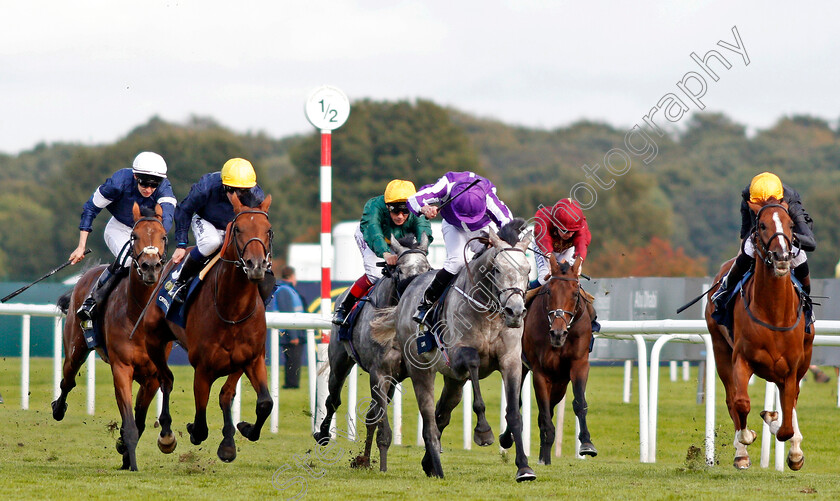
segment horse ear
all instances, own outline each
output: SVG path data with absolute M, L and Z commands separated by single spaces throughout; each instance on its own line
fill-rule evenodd
M 266 212 L 267 213 L 272 201 L 271 195 L 270 194 L 265 197 L 264 201 L 260 204 L 259 208 L 262 212 Z
M 405 250 L 405 248 L 400 244 L 398 240 L 392 232 L 391 234 L 390 241 L 391 249 L 395 251 L 397 255 L 402 254 Z
M 488 238 L 492 246 L 500 249 L 505 248 L 506 244 L 496 233 L 492 228 L 488 228 Z
M 789 209 L 789 205 L 788 203 L 784 201 L 780 201 L 779 204 L 781 205 L 787 210 Z
M 757 214 L 760 210 L 762 206 L 759 204 L 751 202 L 747 202 L 749 207 L 752 212 Z
M 232 204 L 234 211 L 235 215 L 236 214 L 240 213 L 243 209 L 243 205 L 239 199 L 237 194 L 236 193 L 232 193 L 231 195 L 230 193 L 230 200 Z
M 551 274 L 555 274 L 559 273 L 559 264 L 553 252 L 548 255 L 549 259 Z
M 582 269 L 582 258 L 579 256 L 577 256 L 572 266 L 573 269 L 576 276 L 580 276 Z
M 424 233 L 421 234 L 419 245 L 419 249 L 423 251 L 424 252 L 428 252 L 429 243 L 429 239 L 428 234 Z
M 140 209 L 138 204 L 136 203 L 138 202 L 134 202 L 132 209 L 132 213 L 134 221 L 138 221 L 141 217 Z
M 161 220 L 163 219 L 163 212 L 162 208 L 160 204 L 156 204 L 155 207 L 155 213 L 157 218 Z
M 531 243 L 533 239 L 533 234 L 530 230 L 524 233 L 524 237 L 521 237 L 520 241 L 514 246 L 522 251 L 526 251 L 528 247 Z

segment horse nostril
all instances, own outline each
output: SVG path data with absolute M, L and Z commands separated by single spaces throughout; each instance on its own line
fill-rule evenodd
M 515 314 L 512 308 L 508 307 L 505 307 L 504 310 L 504 314 L 509 317 L 514 317 L 515 315 Z

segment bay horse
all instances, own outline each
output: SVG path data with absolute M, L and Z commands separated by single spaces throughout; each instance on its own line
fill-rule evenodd
M 540 288 L 527 310 L 522 341 L 522 354 L 527 364 L 523 369 L 523 378 L 529 369 L 533 372 L 533 387 L 538 406 L 540 435 L 539 464 L 551 464 L 551 448 L 555 438 L 555 427 L 552 422 L 555 407 L 565 396 L 570 381 L 574 395 L 573 408 L 580 425 L 580 455 L 597 456 L 597 451 L 592 443 L 586 421 L 587 407 L 585 392 L 589 371 L 589 351 L 593 337 L 591 322 L 585 298 L 582 294 L 579 279 L 582 262 L 580 256 L 571 264 L 565 261 L 558 263 L 552 252 L 549 257 L 550 273 L 545 284 Z M 500 445 L 506 449 L 512 445 L 512 433 L 508 428 L 500 437 Z
M 147 331 L 146 343 L 149 354 L 158 368 L 163 396 L 163 407 L 160 419 L 162 436 L 171 434 L 171 418 L 169 408 L 169 395 L 172 389 L 173 375 L 167 364 L 164 346 L 174 339 L 187 350 L 190 363 L 194 368 L 193 386 L 196 412 L 194 422 L 187 425 L 191 443 L 198 445 L 208 438 L 206 411 L 211 384 L 221 376 L 228 376 L 220 392 L 219 400 L 224 420 L 223 437 L 216 454 L 223 462 L 231 462 L 237 457 L 234 436 L 237 428 L 250 441 L 258 440 L 263 426 L 271 411 L 273 403 L 267 384 L 265 357 L 266 328 L 265 306 L 257 288 L 270 266 L 273 233 L 267 212 L 272 201 L 268 194 L 258 208 L 244 206 L 234 194 L 231 198 L 235 216 L 227 226 L 219 260 L 206 275 L 187 312 L 185 329 L 165 318 L 162 311 L 156 304 L 150 307 L 144 319 Z M 257 393 L 256 423 L 239 422 L 235 428 L 232 419 L 231 406 L 237 383 L 244 372 Z M 163 276 L 174 266 L 170 263 Z
M 802 439 L 795 410 L 799 393 L 799 383 L 809 368 L 815 331 L 813 324 L 808 334 L 805 328 L 808 319 L 804 318 L 803 307 L 804 298 L 799 295 L 791 280 L 791 262 L 794 256 L 792 242 L 793 223 L 787 211 L 787 203 L 772 199 L 764 204 L 749 204 L 751 210 L 757 214 L 754 230 L 750 236 L 755 248 L 755 271 L 734 303 L 734 320 L 732 332 L 711 318 L 714 306 L 710 298 L 704 314 L 712 338 L 718 374 L 725 388 L 727 406 L 734 425 L 735 468 L 745 469 L 752 465 L 746 448 L 756 439 L 756 432 L 747 427 L 747 417 L 750 410 L 748 382 L 752 374 L 776 384 L 779 390 L 782 413 L 762 411 L 761 416 L 779 441 L 792 440 L 786 464 L 793 470 L 800 470 L 804 462 L 804 455 L 800 446 Z M 734 259 L 723 264 L 716 278 L 716 282 L 727 272 Z
M 120 281 L 100 308 L 105 345 L 95 349 L 103 360 L 110 364 L 118 407 L 122 421 L 116 450 L 123 456 L 122 469 L 137 470 L 136 451 L 137 443 L 144 430 L 148 408 L 159 387 L 157 370 L 146 351 L 144 330 L 139 328 L 130 338 L 134 325 L 155 289 L 166 258 L 166 233 L 162 221 L 162 209 L 158 204 L 153 211 L 145 208 L 143 213 L 135 202 L 133 209 L 134 224 L 129 241 L 129 249 L 131 261 L 128 279 Z M 64 351 L 63 378 L 60 384 L 61 394 L 52 404 L 53 418 L 59 421 L 63 419 L 67 408 L 66 399 L 69 392 L 76 385 L 75 377 L 90 351 L 75 313 L 106 266 L 89 269 L 76 284 L 69 297 L 65 296 L 59 305 L 67 314 L 63 331 Z M 159 446 L 163 452 L 172 452 L 177 445 L 174 435 L 159 438 Z M 134 410 L 132 415 L 132 381 L 137 381 L 140 385 Z M 162 347 L 162 352 L 167 355 L 171 349 L 171 342 Z
M 485 406 L 478 381 L 498 370 L 502 373 L 508 403 L 506 414 L 508 426 L 512 431 L 516 448 L 517 481 L 533 480 L 537 477 L 529 466 L 522 444 L 522 423 L 518 404 L 521 384 L 521 343 L 523 318 L 525 314 L 524 293 L 530 268 L 525 251 L 531 240 L 530 233 L 520 240 L 520 232 L 524 226 L 523 219 L 516 219 L 503 227 L 498 235 L 490 228 L 487 239 L 488 247 L 466 264 L 454 279 L 443 306 L 439 324 L 443 349 L 437 348 L 422 354 L 418 353 L 417 341 L 422 334 L 412 317 L 436 273 L 431 271 L 419 276 L 408 286 L 396 308 L 382 312 L 377 337 L 395 336 L 401 349 L 422 417 L 425 454 L 421 463 L 426 476 L 444 477 L 440 456 L 440 436 L 450 421 L 452 411 L 460 402 L 465 382 L 470 379 L 474 396 L 473 409 L 477 417 L 473 440 L 480 446 L 492 445 L 494 436 L 485 414 Z M 436 407 L 434 400 L 435 375 L 439 372 L 444 376 L 444 386 Z
M 339 340 L 338 326 L 333 326 L 329 346 L 330 375 L 329 380 L 329 395 L 326 401 L 326 413 L 318 431 L 312 435 L 320 445 L 328 445 L 330 438 L 330 429 L 333 415 L 341 403 L 341 390 L 350 371 L 357 360 L 361 368 L 370 374 L 371 401 L 365 420 L 367 431 L 364 454 L 359 459 L 363 464 L 369 461 L 374 433 L 378 426 L 377 443 L 380 453 L 380 471 L 387 471 L 387 452 L 392 440 L 391 428 L 387 416 L 387 405 L 393 396 L 396 384 L 405 379 L 406 373 L 400 348 L 392 337 L 381 341 L 372 336 L 372 323 L 378 309 L 396 306 L 402 289 L 408 285 L 408 281 L 430 269 L 427 255 L 429 242 L 427 235 L 423 234 L 419 243 L 411 236 L 399 241 L 392 236 L 391 247 L 398 260 L 392 276 L 385 276 L 378 281 L 370 296 L 370 305 L 362 309 L 355 323 L 350 341 Z M 347 290 L 336 300 L 339 305 L 347 293 Z

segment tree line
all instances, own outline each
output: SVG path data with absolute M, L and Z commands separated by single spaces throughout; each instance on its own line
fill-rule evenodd
M 711 274 L 738 249 L 740 191 L 755 174 L 769 169 L 799 191 L 814 221 L 818 248 L 809 258 L 814 277 L 832 277 L 840 252 L 840 204 L 832 189 L 840 179 L 840 133 L 823 120 L 805 116 L 781 117 L 774 126 L 748 137 L 746 127 L 721 114 L 694 114 L 684 129 L 653 137 L 659 151 L 649 164 L 634 160 L 633 168 L 615 179 L 615 185 L 598 193 L 597 202 L 585 212 L 593 235 L 586 272 L 596 276 L 694 276 Z M 32 280 L 66 259 L 76 243 L 82 205 L 102 181 L 119 168 L 129 167 L 136 153 L 147 150 L 160 153 L 166 159 L 174 192 L 181 200 L 201 175 L 219 170 L 226 159 L 240 155 L 254 163 L 260 185 L 273 196 L 271 216 L 275 232 L 275 252 L 281 260 L 289 243 L 319 241 L 319 136 L 317 132 L 277 139 L 262 133 L 238 134 L 209 118 L 195 117 L 180 125 L 154 117 L 112 144 L 92 146 L 62 143 L 40 144 L 18 155 L 0 156 L 0 280 Z M 389 179 L 411 179 L 419 188 L 451 170 L 472 170 L 491 179 L 515 215 L 530 219 L 540 204 L 548 206 L 569 195 L 571 186 L 587 181 L 585 167 L 599 163 L 611 149 L 624 147 L 626 131 L 604 123 L 585 121 L 550 130 L 511 126 L 495 120 L 480 118 L 424 100 L 395 102 L 356 100 L 347 123 L 333 134 L 333 221 L 358 219 L 366 199 L 381 194 Z M 108 214 L 102 211 L 88 244 L 103 262 L 112 258 L 101 238 Z

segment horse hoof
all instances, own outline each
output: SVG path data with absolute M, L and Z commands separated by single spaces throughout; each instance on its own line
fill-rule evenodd
M 330 437 L 331 436 L 327 433 L 328 434 L 323 434 L 320 432 L 314 432 L 313 437 L 318 445 L 325 446 L 329 445 Z
M 593 457 L 597 456 L 597 451 L 593 444 L 589 443 L 582 443 L 580 446 L 579 455 L 584 456 L 589 456 Z
M 512 433 L 503 433 L 499 438 L 499 445 L 504 449 L 509 449 L 513 444 L 513 438 Z
M 235 460 L 236 456 L 236 446 L 230 446 L 220 445 L 217 452 L 218 457 L 224 462 L 229 463 Z
M 485 432 L 481 432 L 475 429 L 474 436 L 474 441 L 477 445 L 482 446 L 488 446 L 493 444 L 495 440 L 494 434 L 490 428 Z
M 787 459 L 787 464 L 790 469 L 794 471 L 799 471 L 802 467 L 804 463 L 804 456 L 803 454 L 798 461 L 793 461 L 789 455 Z
M 260 434 L 258 429 L 250 423 L 245 422 L 241 422 L 237 424 L 237 428 L 244 437 L 251 441 L 256 441 L 260 438 Z
M 120 437 L 116 442 L 116 448 L 117 452 L 121 455 L 125 455 L 127 451 L 127 448 L 122 438 Z
M 203 438 L 198 436 L 197 431 L 193 423 L 187 423 L 187 430 L 190 436 L 190 440 L 193 445 L 200 445 L 206 438 L 206 432 Z
M 769 425 L 770 424 L 774 421 L 778 419 L 778 412 L 774 411 L 770 411 L 764 410 L 765 411 L 761 411 L 760 415 L 765 422 Z
M 751 461 L 749 457 L 736 457 L 734 461 L 734 466 L 736 469 L 743 470 L 748 469 L 751 465 Z
M 65 402 L 59 405 L 59 401 L 53 401 L 51 405 L 52 405 L 53 415 L 54 420 L 60 421 L 64 418 L 67 408 L 67 403 Z
M 166 436 L 158 436 L 157 443 L 160 451 L 165 454 L 170 454 L 175 450 L 177 445 L 177 441 L 174 432 Z
M 534 472 L 531 468 L 526 466 L 519 469 L 516 476 L 516 482 L 531 481 L 535 480 L 536 476 Z

